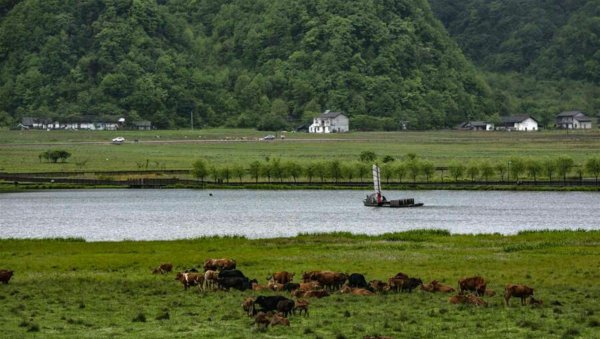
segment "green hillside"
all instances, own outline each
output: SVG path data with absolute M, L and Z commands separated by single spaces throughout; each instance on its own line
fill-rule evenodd
M 344 1 L 338 0 L 215 1 L 91 0 L 22 0 L 4 1 L 0 8 L 0 121 L 8 123 L 24 116 L 52 117 L 103 116 L 124 116 L 133 121 L 140 118 L 152 120 L 158 128 L 188 126 L 191 111 L 201 126 L 258 127 L 264 129 L 290 127 L 308 121 L 310 117 L 326 109 L 346 111 L 351 117 L 355 128 L 398 128 L 400 120 L 408 121 L 411 128 L 439 128 L 453 125 L 467 118 L 482 118 L 496 110 L 488 87 L 433 15 L 426 0 L 399 0 Z M 378 118 L 366 120 L 367 114 Z

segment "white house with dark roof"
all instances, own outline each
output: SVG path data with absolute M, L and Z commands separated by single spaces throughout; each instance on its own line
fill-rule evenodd
M 556 116 L 556 124 L 557 128 L 566 129 L 592 129 L 592 119 L 586 116 L 583 112 L 577 111 L 566 111 L 562 112 Z
M 538 125 L 538 121 L 528 115 L 520 115 L 516 116 L 501 117 L 501 124 L 496 128 L 500 130 L 517 131 L 536 131 L 539 129 Z
M 309 133 L 328 133 L 349 132 L 349 119 L 341 112 L 331 112 L 328 110 L 319 116 L 314 118 L 312 123 L 309 127 Z

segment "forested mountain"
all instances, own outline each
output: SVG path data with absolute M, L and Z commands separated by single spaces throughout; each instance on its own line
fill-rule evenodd
M 124 116 L 131 120 L 150 119 L 160 128 L 188 126 L 190 111 L 203 126 L 223 125 L 272 129 L 299 124 L 326 109 L 346 111 L 351 117 L 354 127 L 395 129 L 403 119 L 412 128 L 439 128 L 453 125 L 467 118 L 482 118 L 498 110 L 487 85 L 435 18 L 426 0 L 159 0 L 7 0 L 0 3 L 0 122 L 27 116 L 51 117 L 104 116 Z

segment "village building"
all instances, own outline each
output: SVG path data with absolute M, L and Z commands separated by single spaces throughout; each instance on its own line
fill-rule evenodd
M 591 118 L 587 117 L 583 112 L 577 111 L 566 111 L 562 112 L 556 116 L 556 127 L 562 129 L 592 129 L 592 122 Z
M 117 130 L 122 127 L 124 120 L 120 119 L 99 119 L 93 116 L 85 116 L 81 117 L 77 117 L 64 120 L 66 121 L 61 122 L 46 118 L 38 118 L 26 117 L 22 118 L 21 123 L 17 126 L 22 129 L 40 129 L 49 130 L 54 129 L 77 130 Z
M 538 121 L 530 116 L 526 115 L 520 115 L 518 116 L 513 116 L 501 117 L 501 123 L 497 126 L 496 130 L 519 131 L 536 131 L 539 129 L 538 125 Z
M 150 130 L 152 129 L 152 125 L 150 121 L 144 120 L 140 120 L 142 121 L 133 121 L 132 124 L 132 128 L 135 130 Z
M 312 123 L 309 127 L 309 133 L 328 133 L 349 132 L 349 119 L 341 112 L 331 112 L 328 110 L 319 116 L 314 118 Z
M 493 131 L 495 127 L 493 123 L 482 121 L 466 121 L 468 122 L 464 122 L 458 126 L 458 129 L 462 130 L 481 131 Z

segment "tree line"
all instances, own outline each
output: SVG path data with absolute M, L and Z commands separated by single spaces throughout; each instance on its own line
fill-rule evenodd
M 563 156 L 542 159 L 513 157 L 495 161 L 465 161 L 453 160 L 446 166 L 437 166 L 429 160 L 421 159 L 413 154 L 408 154 L 401 159 L 397 160 L 390 156 L 385 156 L 381 160 L 380 170 L 383 183 L 451 182 L 462 182 L 467 181 L 488 182 L 497 181 L 518 183 L 523 180 L 542 181 L 566 181 L 574 177 L 582 181 L 586 177 L 593 177 L 597 184 L 600 173 L 600 157 L 593 157 L 578 165 L 570 156 Z M 227 164 L 215 165 L 204 159 L 198 159 L 192 165 L 191 175 L 201 181 L 221 183 L 238 182 L 266 182 L 270 183 L 297 182 L 319 183 L 362 182 L 370 182 L 372 173 L 373 158 L 363 152 L 357 161 L 341 161 L 337 160 L 306 162 L 290 160 L 283 161 L 278 158 L 267 158 L 263 161 L 254 161 L 247 164 Z

